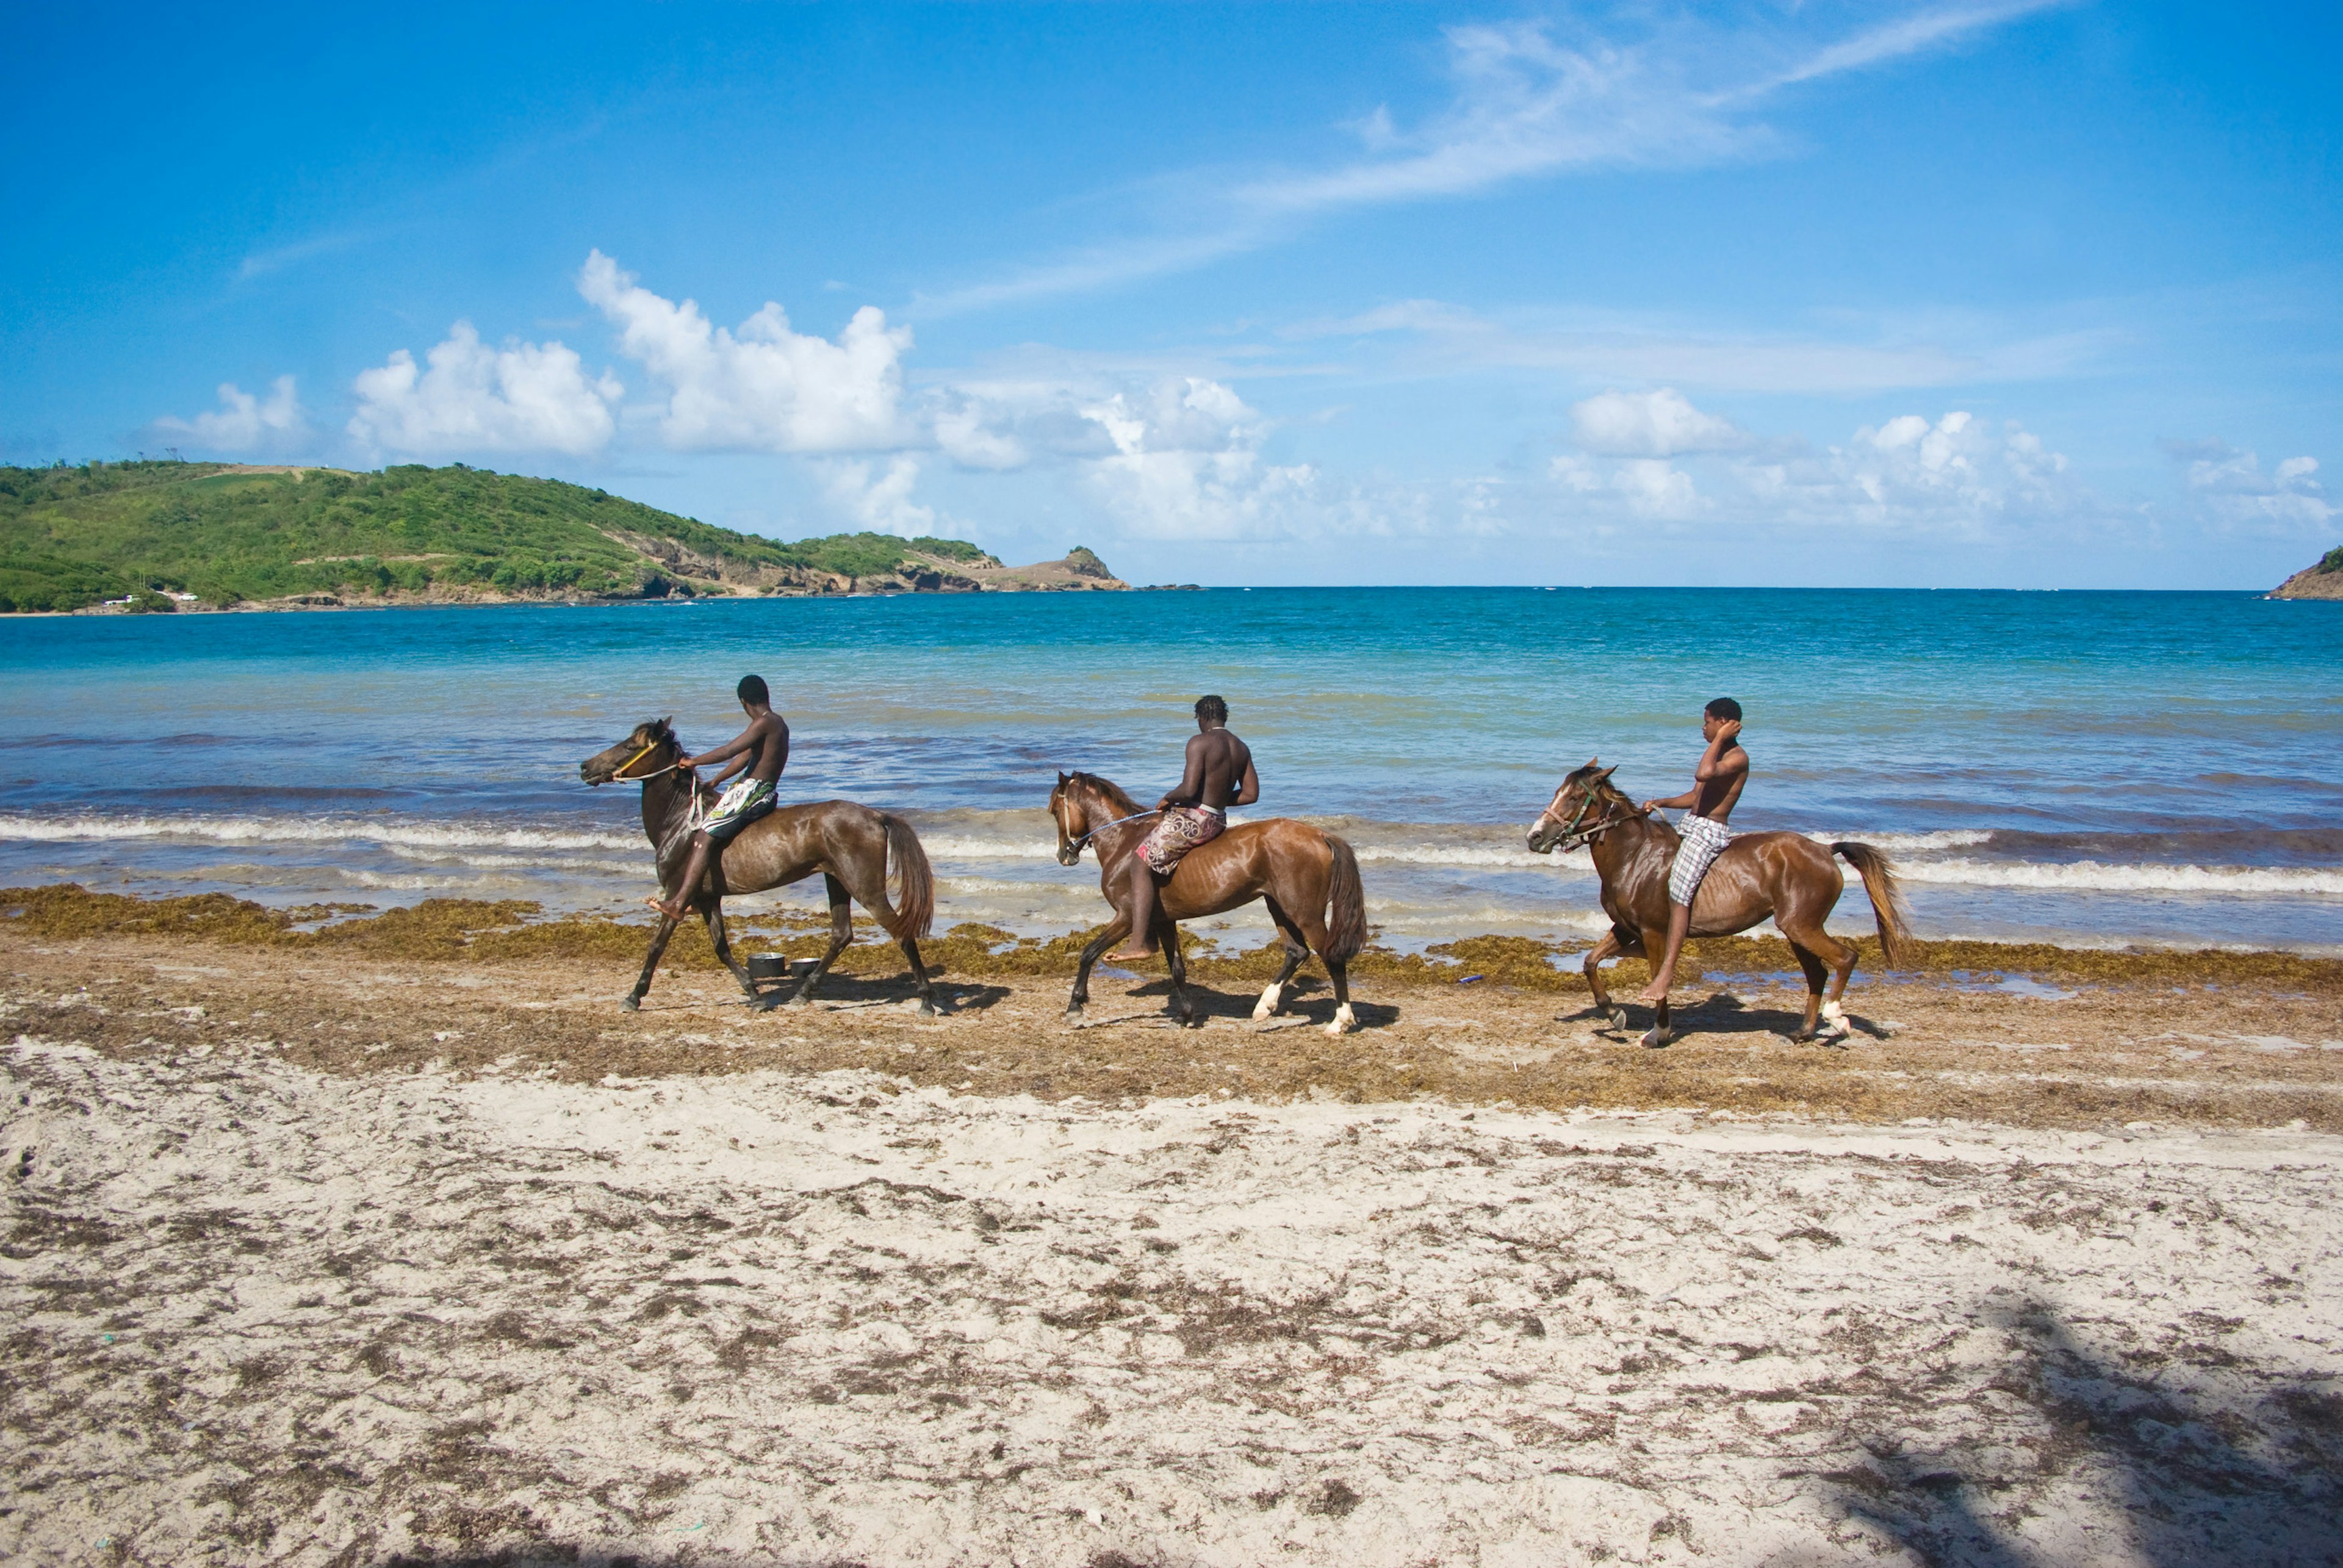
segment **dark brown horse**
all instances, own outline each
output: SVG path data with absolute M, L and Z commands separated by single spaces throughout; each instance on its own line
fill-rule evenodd
M 700 885 L 685 895 L 670 888 L 688 862 L 696 809 L 712 805 L 716 791 L 674 764 L 687 754 L 665 719 L 639 724 L 627 739 L 580 764 L 580 777 L 588 784 L 641 781 L 643 827 L 653 846 L 662 895 L 679 899 L 704 919 L 716 953 L 758 1006 L 803 1005 L 851 937 L 851 901 L 859 901 L 899 943 L 911 968 L 924 1016 L 936 1011 L 933 986 L 918 953 L 917 938 L 928 935 L 933 910 L 933 876 L 922 847 L 910 826 L 892 815 L 841 799 L 780 808 L 745 828 L 710 865 Z M 733 958 L 719 907 L 725 895 L 759 892 L 796 882 L 820 870 L 826 879 L 832 937 L 827 953 L 784 1003 L 776 996 L 760 999 L 748 970 Z M 637 1010 L 679 921 L 663 918 L 657 927 L 639 978 L 622 1007 Z M 898 902 L 886 897 L 890 855 L 900 891 Z
M 1261 898 L 1285 941 L 1285 961 L 1277 978 L 1264 990 L 1252 1016 L 1263 1020 L 1281 1009 L 1284 987 L 1312 950 L 1325 961 L 1338 1004 L 1327 1033 L 1339 1036 L 1356 1023 L 1348 998 L 1347 964 L 1363 948 L 1368 933 L 1356 857 L 1346 841 L 1298 820 L 1272 819 L 1234 826 L 1186 855 L 1164 886 L 1157 904 L 1156 932 L 1170 968 L 1173 1010 L 1183 1023 L 1193 1026 L 1202 1021 L 1186 995 L 1184 961 L 1180 952 L 1175 922 L 1224 912 Z M 1077 864 L 1085 842 L 1096 851 L 1103 890 L 1115 916 L 1082 952 L 1066 1017 L 1079 1021 L 1087 1002 L 1090 972 L 1098 956 L 1128 933 L 1130 917 L 1114 900 L 1125 883 L 1128 862 L 1155 819 L 1120 788 L 1095 775 L 1061 772 L 1049 802 L 1059 833 L 1057 858 L 1066 867 Z
M 1769 830 L 1735 836 L 1700 885 L 1692 907 L 1692 937 L 1737 934 L 1771 917 L 1791 946 L 1810 987 L 1799 1040 L 1815 1039 L 1821 1021 L 1834 1039 L 1848 1033 L 1841 1000 L 1858 952 L 1824 929 L 1844 886 L 1833 855 L 1843 857 L 1859 872 L 1874 909 L 1884 962 L 1893 965 L 1907 936 L 1901 894 L 1887 858 L 1869 846 L 1846 841 L 1825 847 L 1797 833 Z M 1568 775 L 1530 831 L 1527 845 L 1535 853 L 1588 846 L 1601 879 L 1601 900 L 1614 928 L 1584 959 L 1584 968 L 1594 1001 L 1615 1030 L 1627 1028 L 1626 1009 L 1608 997 L 1598 965 L 1622 952 L 1655 960 L 1664 950 L 1669 923 L 1668 878 L 1680 837 L 1663 818 L 1643 814 L 1596 760 Z M 1659 1047 L 1675 1037 L 1664 1000 L 1642 1043 Z

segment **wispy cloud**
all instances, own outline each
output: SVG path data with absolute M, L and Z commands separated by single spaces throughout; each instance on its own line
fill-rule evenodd
M 1781 143 L 1754 114 L 1789 87 L 1936 50 L 2066 0 L 2013 0 L 2006 4 L 1921 10 L 1844 37 L 1814 44 L 1785 20 L 1729 36 L 1685 25 L 1632 42 L 1558 43 L 1546 24 L 1460 26 L 1447 30 L 1452 99 L 1413 130 L 1399 127 L 1382 106 L 1351 126 L 1366 155 L 1323 169 L 1232 177 L 1227 171 L 1193 171 L 1155 182 L 1154 192 L 1182 220 L 1018 269 L 1007 276 L 916 299 L 915 313 L 933 317 L 1105 287 L 1201 266 L 1295 235 L 1311 222 L 1345 210 L 1475 195 L 1523 179 L 1618 167 L 1690 167 L 1766 156 Z
M 1928 338 L 1877 333 L 1873 341 L 1813 335 L 1735 333 L 1635 319 L 1533 317 L 1524 321 L 1500 321 L 1438 300 L 1399 300 L 1351 317 L 1301 321 L 1283 329 L 1283 337 L 1302 340 L 1394 338 L 1404 343 L 1399 371 L 1438 376 L 1491 367 L 1554 370 L 1593 380 L 1682 384 L 1735 392 L 1837 394 L 2044 378 L 2075 373 L 2096 363 L 2120 335 L 2108 330 L 2076 330 L 2023 336 L 1988 323 L 1969 323 L 1953 337 L 1962 347 L 1945 346 L 1946 323 L 1932 323 Z

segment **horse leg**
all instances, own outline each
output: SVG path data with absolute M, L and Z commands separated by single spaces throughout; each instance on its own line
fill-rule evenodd
M 1167 960 L 1173 1011 L 1184 1027 L 1201 1027 L 1203 1020 L 1187 995 L 1184 956 L 1181 953 L 1176 923 L 1161 914 L 1159 907 L 1154 929 L 1160 945 Z
M 1285 952 L 1283 964 L 1276 979 L 1265 989 L 1252 1015 L 1255 1021 L 1264 1020 L 1275 1015 L 1282 1008 L 1283 989 L 1308 956 L 1309 950 L 1305 937 L 1275 900 L 1264 899 L 1267 910 L 1282 936 Z
M 1604 1016 L 1604 1027 L 1623 1033 L 1629 1024 L 1625 1009 L 1610 997 L 1602 977 L 1600 964 L 1623 951 L 1616 929 L 1607 933 L 1586 955 L 1582 967 L 1595 1009 Z
M 1664 1047 L 1677 1037 L 1672 1024 L 1670 1003 L 1664 998 L 1655 1004 L 1655 1020 L 1653 1027 L 1641 1038 L 1640 1044 L 1649 1048 Z M 1645 929 L 1640 933 L 1642 945 L 1646 960 L 1656 967 L 1657 960 L 1653 955 L 1664 953 L 1668 932 L 1664 929 Z
M 662 915 L 656 929 L 639 976 L 631 992 L 620 1004 L 624 1010 L 639 1010 L 640 1000 L 649 988 L 665 950 L 678 924 L 678 919 Z
M 1806 976 L 1810 993 L 1802 1039 L 1819 1037 L 1827 1041 L 1843 1040 L 1851 1032 L 1840 1000 L 1859 954 L 1853 944 L 1841 941 L 1826 931 L 1819 917 L 1803 911 L 1785 917 L 1778 910 L 1775 920 L 1798 953 Z M 1826 963 L 1832 976 L 1826 990 L 1823 974 Z
M 1324 1031 L 1331 1037 L 1338 1037 L 1356 1026 L 1356 1019 L 1347 997 L 1347 965 L 1338 966 L 1325 956 L 1330 943 L 1330 936 L 1323 917 L 1315 911 L 1324 909 L 1323 897 L 1312 900 L 1296 922 L 1312 951 L 1316 951 L 1326 964 L 1335 990 L 1336 1007 L 1333 1018 Z
M 835 876 L 825 871 L 825 881 L 831 921 L 830 943 L 819 962 L 786 1001 L 773 1004 L 793 1008 L 809 1006 L 816 987 L 851 940 L 851 904 L 849 890 Z
M 914 939 L 903 938 L 899 943 L 910 966 L 920 998 L 919 1015 L 924 1017 L 935 1017 L 939 1010 L 933 983 L 922 962 Z
M 1077 974 L 1064 1018 L 1070 1023 L 1080 1023 L 1089 997 L 1089 981 L 1091 970 L 1101 954 L 1128 931 L 1128 920 L 1120 910 L 1115 910 L 1114 917 L 1085 948 L 1080 956 Z
M 759 999 L 755 985 L 745 966 L 736 960 L 729 944 L 720 909 L 720 899 L 709 900 L 702 911 L 713 950 L 719 959 L 735 977 L 752 1003 Z
M 1327 1027 L 1325 1032 L 1331 1037 L 1338 1037 L 1356 1026 L 1356 1020 L 1348 997 L 1347 963 L 1327 960 L 1327 967 L 1334 991 L 1337 1006 L 1333 1020 Z
M 1818 1010 L 1822 1002 L 1826 970 L 1823 962 L 1808 944 L 1791 937 L 1790 944 L 1805 975 L 1808 990 L 1801 1028 L 1792 1039 L 1802 1043 L 1815 1039 L 1817 1031 Z

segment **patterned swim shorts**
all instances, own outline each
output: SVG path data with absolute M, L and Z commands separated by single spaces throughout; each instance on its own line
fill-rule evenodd
M 720 846 L 754 821 L 773 811 L 777 802 L 776 786 L 771 782 L 746 779 L 728 789 L 701 827 L 711 841 Z
M 1669 879 L 1669 897 L 1673 903 L 1689 908 L 1704 876 L 1731 840 L 1726 827 L 1712 819 L 1688 813 L 1680 824 L 1682 841 L 1674 858 Z
M 1202 808 L 1175 807 L 1167 809 L 1142 842 L 1138 852 L 1154 872 L 1168 876 L 1188 852 L 1217 837 L 1226 829 L 1225 813 Z

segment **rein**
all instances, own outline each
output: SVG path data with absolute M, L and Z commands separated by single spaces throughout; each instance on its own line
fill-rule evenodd
M 1161 814 L 1161 809 L 1116 819 L 1089 829 L 1071 841 L 1071 847 L 1077 855 L 1084 844 L 1097 833 L 1112 827 Z
M 1583 795 L 1577 810 L 1564 827 L 1554 849 L 1563 852 L 1590 845 L 1604 833 L 1627 821 L 1649 815 L 1646 811 L 1632 810 L 1617 815 L 1609 815 L 1583 829 L 1578 826 L 1596 799 L 1592 790 Z M 1541 815 L 1540 820 L 1553 819 L 1554 814 L 1550 805 Z

